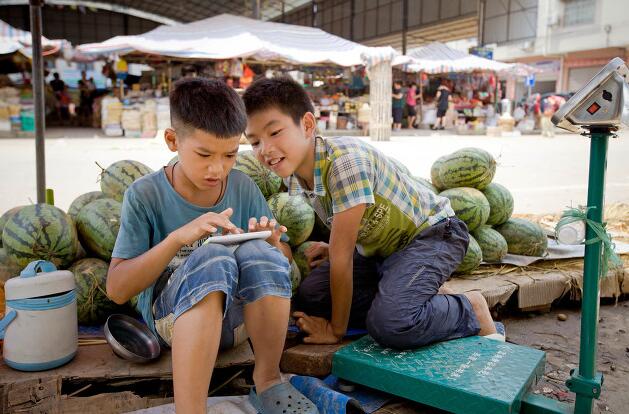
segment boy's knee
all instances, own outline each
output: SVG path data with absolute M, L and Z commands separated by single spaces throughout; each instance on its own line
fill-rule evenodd
M 406 349 L 423 345 L 422 339 L 416 335 L 410 335 L 408 331 L 419 333 L 425 330 L 428 322 L 426 306 L 419 306 L 412 315 L 396 307 L 384 307 L 372 306 L 367 315 L 366 325 L 368 333 L 382 346 L 398 349 Z
M 473 292 L 468 292 L 464 293 L 464 295 L 470 302 L 470 303 L 475 311 L 481 310 L 488 307 L 487 303 L 484 297 L 481 293 L 476 291 L 471 291 Z
M 234 256 L 229 248 L 225 246 L 218 244 L 213 243 L 209 243 L 200 246 L 191 253 L 190 256 L 186 259 L 186 263 L 194 263 L 196 266 L 200 263 L 206 262 L 209 260 L 221 260 L 234 261 Z
M 270 244 L 263 240 L 257 239 L 253 239 L 255 240 L 250 240 L 243 243 L 235 250 L 234 255 L 239 262 L 243 260 L 256 260 L 266 258 L 277 253 L 281 254 L 278 249 L 274 249 Z

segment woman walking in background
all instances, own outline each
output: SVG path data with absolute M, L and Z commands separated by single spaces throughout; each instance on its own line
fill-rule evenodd
M 406 106 L 408 117 L 408 128 L 410 129 L 415 128 L 415 122 L 417 114 L 416 110 L 417 100 L 418 99 L 417 94 L 417 86 L 413 81 L 409 86 L 406 97 Z
M 448 109 L 449 100 L 451 93 L 450 89 L 447 86 L 443 80 L 441 86 L 439 86 L 435 100 L 437 101 L 437 119 L 432 129 L 435 130 L 443 130 L 445 127 L 445 116 Z
M 394 131 L 398 131 L 401 129 L 401 125 L 403 117 L 404 103 L 404 95 L 402 89 L 402 83 L 399 81 L 393 81 L 392 102 L 392 106 L 393 128 Z

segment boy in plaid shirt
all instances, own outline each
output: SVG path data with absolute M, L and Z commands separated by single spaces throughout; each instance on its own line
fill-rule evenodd
M 315 135 L 316 122 L 311 101 L 301 86 L 289 78 L 259 79 L 243 95 L 248 116 L 247 137 L 260 161 L 285 180 L 291 195 L 302 194 L 331 231 L 329 243 L 320 243 L 308 252 L 312 271 L 302 283 L 295 299 L 296 325 L 306 333 L 305 342 L 320 344 L 338 343 L 348 328 L 366 326 L 370 335 L 382 345 L 399 349 L 409 349 L 435 342 L 478 334 L 498 336 L 486 302 L 480 293 L 448 294 L 441 287 L 463 260 L 469 240 L 466 225 L 455 216 L 448 199 L 438 196 L 415 182 L 407 170 L 365 142 L 351 137 L 323 138 Z

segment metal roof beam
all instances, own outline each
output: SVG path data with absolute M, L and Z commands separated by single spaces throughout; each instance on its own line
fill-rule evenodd
M 46 0 L 46 5 L 80 6 L 89 8 L 93 8 L 115 12 L 129 15 L 167 25 L 175 25 L 182 22 L 164 16 L 148 12 L 135 8 L 122 5 L 109 3 L 98 1 L 70 0 Z M 29 0 L 2 0 L 1 5 L 29 5 Z

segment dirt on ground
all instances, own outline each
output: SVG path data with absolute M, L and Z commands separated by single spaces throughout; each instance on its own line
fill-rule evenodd
M 563 401 L 574 402 L 574 394 L 570 393 L 565 385 L 565 381 L 569 378 L 570 370 L 578 366 L 579 356 L 580 312 L 578 305 L 570 306 L 566 305 L 544 314 L 533 313 L 516 315 L 503 320 L 507 328 L 507 338 L 509 342 L 532 347 L 545 351 L 547 360 L 544 378 L 535 386 L 535 393 Z M 616 304 L 609 304 L 600 306 L 597 357 L 597 370 L 603 373 L 604 381 L 601 398 L 594 403 L 594 412 L 605 413 L 625 414 L 629 412 L 629 332 L 629 301 L 622 301 Z

